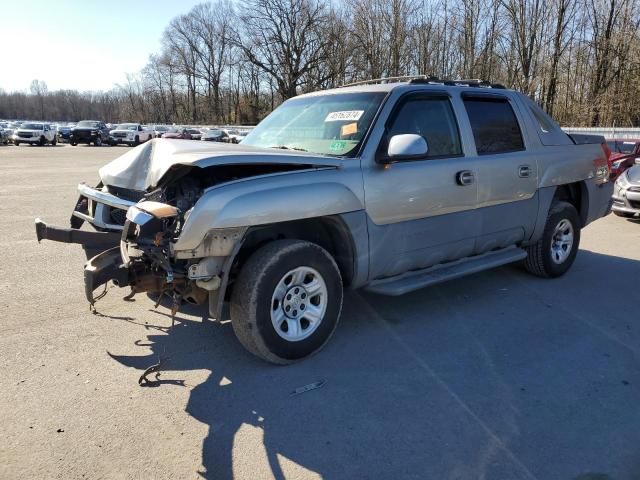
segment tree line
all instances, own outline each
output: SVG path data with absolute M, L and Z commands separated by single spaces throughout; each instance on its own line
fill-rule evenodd
M 346 0 L 330 3 L 319 0 L 248 0 L 237 5 L 227 0 L 214 0 L 200 4 L 170 21 L 163 34 L 161 51 L 152 54 L 142 71 L 126 75 L 126 82 L 106 92 L 80 92 L 73 90 L 48 91 L 44 82 L 34 80 L 28 92 L 0 92 L 0 118 L 25 118 L 55 120 L 101 119 L 113 122 L 126 121 L 190 124 L 255 124 L 282 101 L 304 92 L 333 87 L 361 80 L 406 75 L 425 74 L 448 79 L 485 79 L 524 92 L 541 105 L 563 125 L 584 126 L 640 126 L 640 0 Z

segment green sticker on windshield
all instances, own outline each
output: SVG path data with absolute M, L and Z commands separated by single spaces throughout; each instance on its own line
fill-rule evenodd
M 343 150 L 346 148 L 347 142 L 345 141 L 335 141 L 330 144 L 330 151 L 335 152 Z

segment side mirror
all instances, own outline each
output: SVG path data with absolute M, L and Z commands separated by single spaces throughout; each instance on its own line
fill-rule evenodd
M 390 140 L 388 145 L 387 154 L 388 160 L 391 161 L 405 160 L 419 158 L 426 156 L 428 152 L 428 145 L 426 140 L 422 136 L 415 134 L 401 134 L 399 135 L 394 135 Z

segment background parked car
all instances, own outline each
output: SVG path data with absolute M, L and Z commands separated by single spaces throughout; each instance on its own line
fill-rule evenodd
M 153 134 L 154 138 L 159 138 L 163 137 L 163 135 L 173 130 L 172 129 L 172 128 L 168 126 L 164 125 L 157 125 L 153 126 Z
M 1 126 L 0 127 L 0 143 L 4 145 L 8 145 L 9 141 L 9 138 L 12 133 L 8 128 L 6 129 Z
M 48 143 L 55 146 L 57 143 L 57 136 L 55 130 L 51 128 L 48 124 L 40 123 L 25 123 L 16 130 L 13 137 L 13 142 L 17 147 L 21 143 L 28 143 L 32 145 L 38 145 L 42 146 Z
M 10 142 L 12 135 L 13 137 L 14 130 L 10 125 L 8 122 L 0 122 L 0 143 L 6 145 Z
M 116 129 L 111 130 L 109 140 L 111 145 L 125 144 L 130 146 L 134 146 L 149 140 L 153 137 L 153 130 L 150 128 L 137 123 L 123 123 L 118 125 Z
M 8 137 L 8 143 L 13 143 L 13 137 L 15 132 L 19 126 L 19 123 L 15 122 L 7 122 L 5 121 L 0 123 L 0 129 L 4 130 L 7 133 Z
M 191 140 L 192 138 L 191 134 L 190 134 L 188 129 L 184 129 L 172 132 L 168 132 L 163 135 L 163 138 L 168 139 L 182 139 Z
M 230 141 L 230 138 L 226 131 L 222 129 L 210 129 L 204 131 L 201 135 L 200 139 L 204 141 L 225 142 Z
M 58 129 L 58 141 L 62 143 L 69 143 L 70 139 L 71 131 L 72 127 L 70 126 L 60 126 Z
M 224 131 L 228 132 L 227 133 L 229 137 L 231 143 L 239 144 L 246 136 L 248 132 L 244 132 L 237 129 L 229 129 Z
M 612 176 L 613 180 L 618 177 L 627 169 L 634 165 L 635 159 L 640 156 L 640 139 L 613 139 L 611 140 L 607 140 L 607 145 L 611 151 L 610 159 Z
M 75 127 L 71 129 L 70 136 L 70 142 L 73 147 L 80 143 L 85 143 L 89 145 L 92 143 L 96 146 L 100 146 L 109 140 L 108 130 L 104 122 L 93 120 L 82 120 Z
M 187 128 L 187 130 L 190 135 L 192 140 L 200 140 L 202 136 L 202 131 L 198 129 L 194 128 Z
M 615 183 L 614 192 L 612 197 L 613 201 L 612 210 L 615 215 L 623 217 L 630 218 L 640 214 L 640 164 L 636 164 L 629 168 L 620 175 Z

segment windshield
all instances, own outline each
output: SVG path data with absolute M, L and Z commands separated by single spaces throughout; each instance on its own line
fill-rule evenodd
M 635 146 L 635 142 L 610 141 L 608 140 L 607 144 L 609 148 L 612 152 L 620 153 L 629 154 L 633 153 Z
M 97 128 L 99 124 L 99 122 L 91 121 L 82 121 L 77 124 L 77 127 L 84 128 Z
M 19 128 L 26 130 L 43 130 L 43 124 L 29 123 L 25 123 Z
M 167 131 L 169 130 L 168 127 L 162 126 L 156 126 L 155 129 L 157 131 Z
M 123 130 L 132 131 L 137 130 L 137 124 L 121 124 L 117 126 L 118 131 L 119 130 Z
M 357 147 L 364 137 L 386 93 L 382 92 L 363 92 L 312 96 L 292 99 L 282 104 L 245 137 L 241 144 L 260 147 L 281 148 L 305 151 L 328 155 L 342 156 L 355 153 Z

